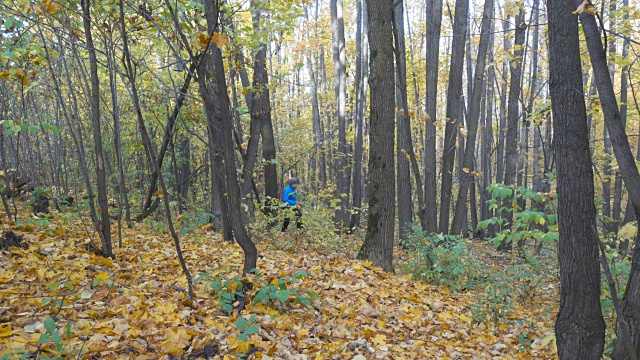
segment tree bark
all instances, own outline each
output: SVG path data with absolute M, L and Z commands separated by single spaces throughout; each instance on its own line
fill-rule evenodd
M 575 89 L 583 89 L 577 19 L 571 13 L 575 8 L 575 3 L 562 0 L 546 0 L 549 20 L 549 43 L 550 89 L 554 120 L 555 148 L 557 163 L 557 179 L 559 234 L 558 255 L 560 267 L 560 308 L 555 328 L 559 359 L 600 359 L 603 353 L 605 325 L 600 308 L 600 271 L 596 238 L 596 211 L 594 203 L 594 185 L 584 98 L 581 92 Z
M 230 111 L 230 100 L 228 95 L 222 55 L 220 50 L 213 41 L 208 48 L 212 55 L 214 77 L 208 80 L 200 79 L 202 89 L 201 94 L 205 103 L 212 104 L 216 107 L 212 109 L 205 106 L 205 111 L 213 111 L 213 116 L 207 118 L 215 121 L 211 127 L 220 134 L 221 151 L 223 155 L 226 186 L 226 201 L 228 205 L 229 219 L 234 237 L 244 252 L 243 277 L 257 267 L 257 250 L 242 221 L 242 210 L 240 192 L 240 187 L 237 177 L 235 152 L 232 139 L 232 119 Z M 209 35 L 212 35 L 217 29 L 217 22 L 219 9 L 217 3 L 212 0 L 203 0 Z
M 454 163 L 456 147 L 456 138 L 459 125 L 462 119 L 462 83 L 468 12 L 469 4 L 469 0 L 457 0 L 455 7 L 455 16 L 453 24 L 453 34 L 451 60 L 448 84 L 446 114 L 446 120 L 442 164 L 442 174 L 441 197 L 439 221 L 439 233 L 448 233 L 450 213 Z
M 606 55 L 594 15 L 582 14 L 580 18 L 590 57 L 599 97 L 604 115 L 605 122 L 616 159 L 629 194 L 629 198 L 635 209 L 640 209 L 640 175 L 633 156 L 619 110 L 611 76 L 608 68 Z M 614 353 L 618 359 L 636 358 L 640 357 L 640 253 L 638 244 L 636 244 L 632 263 L 632 267 L 623 302 L 623 313 L 617 316 L 623 316 L 630 326 L 629 334 L 625 334 L 625 329 L 620 326 L 618 339 Z M 640 211 L 636 210 L 636 219 L 640 221 Z M 634 355 L 629 353 L 635 351 Z
M 439 67 L 439 47 L 442 17 L 442 0 L 427 0 L 426 13 L 427 20 L 426 37 L 426 58 L 425 115 L 426 119 L 425 128 L 425 162 L 424 166 L 425 184 L 425 205 L 426 209 L 425 220 L 425 231 L 435 233 L 437 229 L 437 181 L 436 176 L 437 172 L 436 157 L 436 131 L 435 122 L 437 118 L 437 98 Z
M 396 106 L 400 107 L 396 114 L 397 148 L 398 146 L 396 167 L 397 173 L 397 213 L 400 241 L 406 240 L 411 229 L 412 217 L 412 205 L 410 167 L 409 157 L 414 157 L 413 150 L 407 93 L 406 74 L 406 49 L 404 27 L 404 7 L 402 1 L 393 8 L 394 20 L 393 26 L 395 46 L 394 46 L 396 62 Z
M 336 98 L 336 102 L 338 133 L 338 147 L 336 157 L 336 198 L 340 200 L 339 209 L 336 210 L 335 219 L 336 226 L 340 229 L 348 228 L 350 222 L 349 205 L 349 151 L 346 138 L 346 56 L 343 9 L 343 0 L 330 0 L 333 47 L 334 75 L 334 90 Z
M 363 181 L 362 173 L 363 155 L 365 112 L 367 89 L 369 72 L 368 61 L 368 47 L 367 28 L 366 1 L 357 0 L 358 26 L 356 33 L 357 59 L 356 68 L 356 128 L 354 152 L 353 201 L 353 210 L 351 220 L 351 228 L 359 227 L 360 225 L 362 203 Z
M 393 271 L 394 221 L 395 215 L 394 126 L 394 92 L 395 88 L 393 71 L 388 71 L 393 68 L 393 44 L 392 23 L 393 15 L 392 2 L 387 0 L 367 0 L 367 14 L 369 21 L 370 63 L 371 72 L 369 81 L 371 90 L 370 111 L 370 147 L 369 170 L 369 214 L 367 222 L 367 233 L 363 244 L 358 254 L 358 259 L 370 259 L 374 265 L 382 267 L 385 271 Z
M 467 126 L 468 134 L 466 138 L 466 142 L 464 154 L 464 165 L 465 171 L 462 172 L 462 178 L 460 183 L 454 217 L 451 232 L 453 234 L 461 234 L 464 232 L 463 225 L 464 220 L 467 216 L 467 202 L 469 187 L 473 185 L 475 178 L 475 163 L 476 137 L 478 130 L 478 119 L 480 114 L 482 95 L 484 88 L 485 66 L 490 40 L 490 34 L 492 19 L 494 15 L 494 0 L 485 0 L 484 7 L 484 12 L 481 27 L 481 32 L 473 84 L 473 88 L 471 96 L 469 115 L 467 119 Z
M 498 139 L 496 157 L 496 183 L 504 183 L 505 143 L 505 137 L 507 125 L 507 82 L 506 75 L 509 70 L 509 62 L 508 59 L 503 62 L 502 72 L 503 80 L 500 87 L 498 88 L 500 100 Z M 502 29 L 504 33 L 508 33 L 510 30 L 510 16 L 507 15 L 505 19 L 502 23 Z M 508 53 L 510 46 L 510 42 L 509 37 L 505 36 L 503 38 L 503 50 Z
M 518 127 L 520 115 L 519 103 L 522 83 L 522 69 L 523 63 L 524 45 L 526 38 L 525 9 L 521 7 L 518 15 L 515 19 L 516 26 L 514 44 L 514 58 L 510 63 L 511 84 L 509 90 L 507 116 L 507 125 L 505 151 L 506 156 L 505 161 L 505 167 L 504 184 L 513 186 L 516 182 L 518 153 Z M 500 242 L 499 251 L 511 249 L 512 244 L 505 241 Z M 507 212 L 505 216 L 509 225 L 513 218 L 513 212 Z M 504 206 L 511 207 L 511 199 L 505 199 Z
M 92 125 L 96 160 L 96 177 L 100 218 L 97 228 L 102 244 L 102 252 L 105 257 L 113 257 L 110 222 L 108 207 L 105 161 L 103 153 L 101 126 L 100 101 L 100 93 L 96 53 L 93 41 L 91 25 L 90 4 L 90 0 L 82 0 L 83 23 L 87 48 L 89 55 L 91 91 L 90 97 L 91 121 Z

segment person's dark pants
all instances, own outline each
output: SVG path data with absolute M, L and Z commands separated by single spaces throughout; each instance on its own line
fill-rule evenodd
M 303 228 L 303 225 L 301 220 L 302 214 L 301 209 L 297 207 L 294 207 L 290 208 L 285 208 L 284 212 L 285 210 L 288 214 L 289 210 L 293 210 L 295 212 L 296 218 L 296 227 L 299 229 Z M 284 220 L 282 228 L 282 232 L 286 231 L 290 223 L 290 218 L 286 217 Z

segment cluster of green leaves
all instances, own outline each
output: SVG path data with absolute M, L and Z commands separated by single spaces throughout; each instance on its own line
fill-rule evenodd
M 403 244 L 409 255 L 409 260 L 406 264 L 407 269 L 417 277 L 428 282 L 451 286 L 458 289 L 463 282 L 461 281 L 464 276 L 475 271 L 475 266 L 465 254 L 467 251 L 467 245 L 465 241 L 462 237 L 458 236 L 435 234 L 430 234 L 424 231 L 419 226 L 413 225 L 409 235 Z
M 495 216 L 491 218 L 478 223 L 478 228 L 485 230 L 491 228 L 493 236 L 490 240 L 496 246 L 503 242 L 509 243 L 532 239 L 542 243 L 550 243 L 558 240 L 557 215 L 557 194 L 536 192 L 522 186 L 495 184 L 487 188 L 493 197 L 488 202 L 491 208 L 495 210 Z M 513 220 L 510 225 L 504 216 L 509 213 L 514 213 Z M 527 203 L 531 204 L 529 209 L 525 209 Z
M 26 121 L 8 120 L 0 120 L 0 125 L 2 126 L 4 134 L 8 136 L 15 135 L 22 133 L 30 134 L 34 135 L 45 132 L 49 131 L 57 135 L 60 135 L 61 131 L 59 127 L 45 122 L 41 124 L 37 125 L 29 125 Z M 51 119 L 50 115 L 45 114 L 41 116 L 47 120 Z
M 62 333 L 58 330 L 58 323 L 55 318 L 55 316 L 46 318 L 42 324 L 45 332 L 41 334 L 36 344 L 39 350 L 34 353 L 26 350 L 20 350 L 15 353 L 20 354 L 20 359 L 29 359 L 36 358 L 46 360 L 61 360 L 69 354 L 66 348 L 71 339 L 73 322 L 67 320 Z M 57 298 L 49 297 L 44 299 L 41 304 L 43 306 L 52 306 L 51 312 L 56 313 L 64 306 L 64 298 Z M 63 281 L 61 282 L 54 282 L 48 285 L 49 289 L 53 291 L 60 289 L 64 289 L 72 292 L 74 288 L 70 281 Z M 54 352 L 47 351 L 48 355 L 40 354 L 40 348 L 52 343 Z M 10 360 L 12 354 L 6 354 L 0 357 L 0 360 Z
M 238 318 L 235 323 L 236 328 L 242 333 L 236 339 L 243 341 L 248 341 L 248 336 L 254 334 L 258 333 L 258 327 L 256 323 L 255 324 L 255 319 L 256 315 L 252 314 L 248 319 L 241 317 Z
M 298 271 L 294 275 L 275 278 L 270 282 L 264 281 L 258 271 L 254 270 L 254 283 L 250 283 L 248 279 L 241 279 L 236 276 L 224 278 L 231 272 L 221 269 L 216 269 L 210 272 L 200 274 L 195 280 L 195 284 L 205 280 L 205 290 L 216 296 L 223 310 L 230 314 L 233 313 L 233 303 L 240 298 L 249 297 L 246 292 L 250 289 L 256 289 L 252 299 L 256 303 L 261 303 L 267 305 L 274 303 L 284 305 L 293 298 L 294 304 L 300 304 L 306 307 L 311 299 L 319 297 L 317 293 L 310 291 L 306 291 L 302 293 L 297 289 L 293 287 L 293 284 L 302 278 L 308 276 L 308 273 L 304 271 Z
M 62 360 L 64 352 L 65 346 L 64 340 L 68 340 L 71 338 L 72 322 L 66 322 L 64 333 L 62 334 L 58 331 L 56 321 L 51 317 L 46 319 L 43 323 L 44 328 L 46 332 L 42 333 L 37 343 L 38 347 L 44 345 L 49 342 L 53 343 L 54 348 L 58 355 L 51 357 L 46 355 L 38 354 L 38 359 L 47 360 Z M 35 355 L 23 349 L 20 359 L 31 359 Z M 0 359 L 1 360 L 11 360 L 10 354 L 4 354 Z
M 292 297 L 294 298 L 294 304 L 301 304 L 306 307 L 309 303 L 310 299 L 319 297 L 317 293 L 310 291 L 305 291 L 305 295 L 301 294 L 298 290 L 292 287 L 292 285 L 303 277 L 308 276 L 308 273 L 304 271 L 299 271 L 291 276 L 284 276 L 274 279 L 268 283 L 262 279 L 258 278 L 262 285 L 255 294 L 253 301 L 257 303 L 261 303 L 267 305 L 273 302 L 277 302 L 283 305 Z

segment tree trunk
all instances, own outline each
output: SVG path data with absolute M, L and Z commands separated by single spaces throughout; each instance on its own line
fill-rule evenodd
M 633 156 L 619 110 L 611 76 L 608 70 L 606 55 L 594 15 L 582 14 L 580 18 L 587 45 L 607 129 L 609 133 L 613 150 L 629 194 L 629 198 L 635 209 L 640 209 L 640 175 Z M 640 358 L 640 255 L 638 243 L 636 245 L 632 267 L 623 302 L 623 314 L 617 314 L 629 324 L 629 330 L 622 326 L 619 327 L 618 340 L 614 354 L 616 359 Z M 636 210 L 636 219 L 640 221 L 640 211 Z M 636 354 L 630 354 L 633 350 Z
M 470 186 L 473 186 L 475 178 L 475 161 L 476 137 L 478 129 L 478 119 L 480 114 L 482 95 L 484 88 L 485 66 L 490 40 L 490 34 L 492 19 L 494 15 L 494 0 L 485 0 L 484 7 L 484 12 L 481 27 L 481 32 L 478 52 L 470 104 L 471 107 L 468 113 L 467 122 L 467 127 L 468 133 L 466 139 L 466 145 L 464 153 L 464 168 L 460 184 L 451 232 L 453 234 L 462 234 L 467 229 L 463 229 L 463 224 L 464 220 L 467 216 L 467 197 Z
M 336 212 L 335 217 L 335 222 L 338 229 L 348 228 L 350 222 L 349 207 L 349 189 L 350 185 L 348 180 L 349 176 L 349 151 L 346 138 L 346 56 L 343 9 L 343 0 L 330 0 L 333 47 L 334 75 L 334 90 L 336 98 L 337 109 L 338 141 L 338 147 L 336 157 L 336 198 L 340 200 L 339 208 Z
M 462 115 L 461 111 L 462 105 L 462 83 L 467 22 L 469 5 L 469 0 L 457 0 L 455 7 L 455 16 L 453 24 L 453 34 L 451 60 L 448 84 L 446 115 L 446 121 L 444 143 L 442 162 L 442 176 L 440 212 L 439 221 L 439 233 L 448 233 L 449 227 L 450 210 L 453 178 L 453 172 L 456 147 L 456 138 L 459 125 L 462 119 Z
M 505 143 L 505 139 L 507 124 L 507 84 L 506 75 L 509 70 L 509 60 L 503 61 L 502 75 L 504 78 L 499 88 L 500 104 L 499 121 L 498 138 L 496 162 L 496 183 L 504 183 Z M 510 16 L 507 15 L 505 20 L 502 23 L 502 28 L 504 33 L 508 33 L 510 30 Z M 510 42 L 509 37 L 505 36 L 503 38 L 503 50 L 508 53 L 510 46 Z
M 442 0 L 427 0 L 426 13 L 427 20 L 426 37 L 426 57 L 425 116 L 426 120 L 425 127 L 425 162 L 424 166 L 425 184 L 425 206 L 426 210 L 425 219 L 425 231 L 432 233 L 436 232 L 437 228 L 437 181 L 436 176 L 437 172 L 436 157 L 436 131 L 435 122 L 437 118 L 437 94 L 439 70 L 439 47 L 442 17 Z
M 90 0 L 82 0 L 82 6 L 83 20 L 87 49 L 89 54 L 90 70 L 91 92 L 90 97 L 91 119 L 96 157 L 96 177 L 100 218 L 97 228 L 102 244 L 102 252 L 105 257 L 113 257 L 107 194 L 107 190 L 105 166 L 105 162 L 103 151 L 101 128 L 100 101 L 100 93 L 96 53 L 92 36 L 90 8 Z
M 408 104 L 406 80 L 406 51 L 404 27 L 404 7 L 402 1 L 393 8 L 394 17 L 393 30 L 394 31 L 396 66 L 396 103 L 399 108 L 396 115 L 397 148 L 397 212 L 400 242 L 406 240 L 411 229 L 412 217 L 412 205 L 410 168 L 409 157 L 414 157 L 412 144 L 410 120 Z
M 486 202 L 491 199 L 491 195 L 487 189 L 493 182 L 491 158 L 493 143 L 493 123 L 494 95 L 495 68 L 493 52 L 494 40 L 495 22 L 492 22 L 489 50 L 489 63 L 491 63 L 487 70 L 487 92 L 485 98 L 486 106 L 485 120 L 483 128 L 482 146 L 481 151 L 482 177 L 481 200 L 481 214 L 480 218 L 483 222 L 493 216 L 491 206 Z
M 626 62 L 621 71 L 620 86 L 620 115 L 623 126 L 626 128 L 627 118 L 628 86 L 629 78 L 628 74 L 629 66 Z M 623 184 L 623 180 L 621 175 L 618 171 L 616 178 L 616 183 L 614 193 L 614 197 L 613 216 L 616 221 L 616 224 L 621 226 L 623 225 L 621 216 L 622 212 Z M 628 39 L 625 39 L 623 43 L 622 54 L 623 59 L 627 59 L 629 55 L 629 47 L 630 45 Z M 629 15 L 628 10 L 625 10 L 623 17 L 624 21 L 628 21 Z M 623 0 L 622 5 L 626 9 L 628 6 L 628 0 Z
M 393 40 L 392 27 L 393 11 L 391 1 L 383 0 L 369 0 L 367 4 L 367 14 L 369 22 L 370 62 L 371 71 L 370 76 L 371 99 L 370 104 L 370 118 L 369 197 L 369 212 L 366 237 L 358 255 L 358 259 L 370 259 L 374 265 L 382 267 L 385 271 L 393 271 L 394 224 L 395 214 L 394 121 L 394 73 L 389 70 L 393 68 Z
M 557 175 L 559 234 L 558 254 L 560 266 L 560 308 L 555 328 L 559 359 L 600 359 L 603 353 L 605 325 L 600 308 L 600 271 L 596 241 L 596 211 L 594 203 L 594 185 L 584 98 L 576 89 L 582 89 L 582 78 L 577 18 L 570 13 L 575 9 L 575 3 L 562 0 L 546 0 L 549 19 L 549 43 L 550 89 L 554 119 L 555 148 L 557 163 Z
M 368 66 L 368 49 L 366 3 L 359 0 L 357 0 L 358 26 L 356 33 L 357 61 L 356 66 L 356 128 L 354 152 L 353 203 L 353 209 L 351 221 L 351 228 L 359 227 L 361 215 L 363 182 L 362 173 L 364 133 L 365 111 L 369 69 Z
M 520 115 L 519 102 L 521 90 L 524 47 L 526 36 L 526 29 L 524 8 L 520 8 L 519 14 L 515 19 L 516 27 L 514 45 L 514 58 L 510 63 L 511 84 L 509 90 L 507 116 L 507 125 L 505 151 L 506 156 L 504 165 L 505 167 L 504 184 L 513 186 L 516 182 L 518 153 L 518 128 Z M 505 241 L 500 242 L 499 250 L 504 251 L 510 249 L 512 244 Z M 513 218 L 513 212 L 507 212 L 505 216 L 509 225 Z M 505 199 L 504 206 L 511 207 L 511 199 Z
M 205 107 L 205 111 L 213 112 L 213 116 L 207 118 L 215 121 L 211 128 L 219 132 L 221 148 L 223 154 L 226 183 L 226 201 L 228 205 L 229 219 L 234 237 L 243 250 L 244 255 L 243 276 L 255 269 L 257 264 L 257 250 L 242 221 L 242 210 L 239 183 L 237 177 L 235 153 L 232 138 L 232 119 L 230 111 L 230 100 L 228 95 L 222 55 L 220 50 L 213 41 L 209 45 L 213 63 L 214 78 L 208 80 L 200 79 L 202 89 L 201 93 L 205 104 L 212 104 L 214 108 Z M 217 27 L 218 9 L 217 3 L 212 0 L 204 0 L 204 7 L 209 33 L 212 34 Z

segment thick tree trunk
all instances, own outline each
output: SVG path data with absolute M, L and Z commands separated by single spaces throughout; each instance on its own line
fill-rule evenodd
M 437 231 L 437 181 L 436 176 L 437 172 L 436 157 L 436 131 L 435 122 L 437 118 L 437 96 L 439 69 L 439 47 L 442 17 L 442 0 L 427 0 L 426 13 L 427 20 L 426 37 L 426 81 L 425 92 L 426 90 L 425 116 L 427 120 L 425 124 L 425 162 L 424 166 L 425 184 L 425 205 L 426 209 L 425 220 L 425 231 L 433 233 Z
M 478 119 L 480 114 L 482 95 L 484 88 L 485 66 L 490 40 L 490 33 L 491 25 L 494 14 L 494 0 L 485 0 L 483 17 L 481 27 L 481 32 L 478 52 L 470 104 L 469 116 L 467 119 L 467 126 L 468 134 L 466 140 L 463 165 L 465 169 L 462 174 L 451 232 L 453 234 L 462 234 L 467 230 L 462 228 L 464 220 L 467 216 L 467 197 L 470 186 L 473 186 L 475 178 L 475 164 L 476 137 L 478 130 Z
M 453 36 L 450 68 L 448 84 L 446 114 L 446 121 L 442 161 L 441 198 L 439 220 L 439 233 L 448 233 L 449 225 L 454 165 L 456 146 L 456 138 L 462 118 L 461 107 L 462 109 L 462 83 L 467 22 L 468 18 L 469 0 L 457 0 L 455 7 L 455 16 L 453 24 Z
M 549 44 L 550 88 L 554 120 L 555 148 L 557 164 L 559 234 L 558 254 L 560 266 L 560 308 L 555 328 L 559 359 L 600 359 L 603 353 L 605 324 L 602 316 L 600 304 L 600 271 L 596 241 L 596 211 L 594 203 L 594 186 L 584 99 L 583 95 L 574 89 L 582 89 L 582 78 L 577 18 L 570 13 L 575 9 L 575 3 L 562 0 L 546 0 L 549 19 Z
M 106 180 L 105 161 L 103 153 L 103 149 L 101 127 L 100 102 L 100 93 L 96 53 L 92 36 L 90 8 L 90 0 L 82 0 L 83 23 L 87 48 L 89 54 L 91 90 L 90 99 L 90 110 L 94 142 L 96 161 L 96 178 L 98 194 L 98 202 L 100 211 L 100 221 L 97 227 L 102 244 L 102 252 L 105 257 L 113 257 L 110 224 L 110 218 L 108 210 L 107 187 Z
M 367 14 L 369 21 L 370 63 L 371 70 L 370 77 L 371 98 L 370 105 L 370 147 L 369 170 L 369 212 L 366 237 L 358 255 L 358 259 L 370 259 L 374 265 L 379 266 L 388 271 L 393 271 L 394 224 L 395 216 L 394 125 L 394 92 L 395 88 L 393 71 L 388 71 L 393 68 L 393 44 L 392 23 L 393 15 L 392 2 L 387 0 L 367 0 Z

